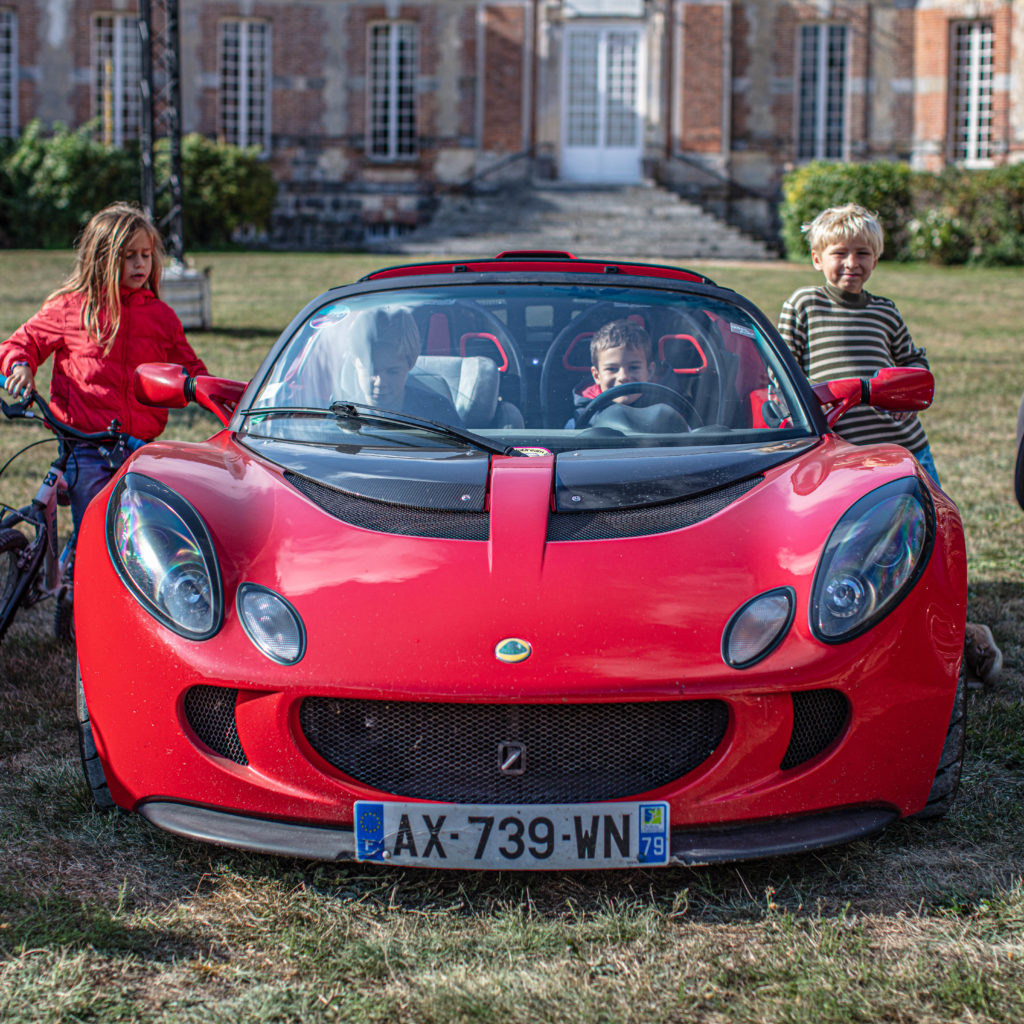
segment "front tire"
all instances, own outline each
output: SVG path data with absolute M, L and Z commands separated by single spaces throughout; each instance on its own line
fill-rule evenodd
M 79 744 L 83 773 L 97 811 L 106 813 L 114 809 L 116 805 L 111 796 L 96 746 L 79 667 L 76 662 L 76 708 L 78 724 Z
M 14 528 L 0 529 L 0 641 L 17 611 L 15 600 L 20 600 L 20 586 L 24 573 L 19 564 L 22 553 L 28 542 L 24 534 Z
M 61 645 L 74 645 L 75 639 L 75 633 L 72 598 L 68 595 L 61 595 L 56 600 L 56 604 L 54 609 L 53 624 L 54 633 L 57 640 Z
M 961 664 L 950 721 L 935 777 L 925 807 L 913 817 L 923 819 L 931 819 L 943 817 L 951 807 L 959 785 L 965 748 L 966 730 L 966 691 L 965 666 Z

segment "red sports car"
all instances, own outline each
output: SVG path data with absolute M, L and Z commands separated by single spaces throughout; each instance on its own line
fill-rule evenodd
M 138 395 L 155 406 L 196 402 L 216 413 L 225 427 L 204 443 L 153 442 L 138 451 L 87 512 L 77 553 L 75 587 L 80 732 L 86 777 L 98 804 L 136 811 L 157 826 L 194 839 L 286 855 L 450 868 L 559 869 L 699 864 L 815 849 L 867 835 L 904 816 L 943 814 L 956 792 L 964 741 L 962 663 L 967 566 L 959 511 L 902 447 L 848 445 L 831 428 L 850 406 L 867 403 L 881 415 L 927 407 L 933 390 L 929 372 L 904 368 L 810 386 L 766 317 L 738 294 L 683 269 L 534 252 L 385 269 L 314 299 L 286 328 L 250 383 L 187 376 L 179 366 L 147 365 L 137 374 Z

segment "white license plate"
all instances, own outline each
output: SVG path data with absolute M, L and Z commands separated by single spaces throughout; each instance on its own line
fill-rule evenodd
M 620 802 L 548 805 L 464 805 L 404 802 L 359 801 L 355 805 L 356 860 L 442 868 L 521 869 L 614 868 L 667 865 L 669 850 L 669 808 L 666 802 Z

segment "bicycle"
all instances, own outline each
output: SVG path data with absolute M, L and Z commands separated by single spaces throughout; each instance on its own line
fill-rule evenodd
M 0 398 L 0 409 L 8 419 L 40 420 L 53 430 L 56 437 L 33 442 L 14 453 L 0 469 L 0 477 L 16 458 L 38 444 L 57 441 L 58 452 L 30 504 L 16 508 L 0 500 L 0 642 L 5 635 L 18 610 L 51 598 L 56 601 L 53 619 L 54 634 L 60 643 L 74 642 L 72 573 L 74 550 L 72 538 L 59 550 L 57 506 L 69 504 L 67 473 L 68 460 L 77 442 L 97 445 L 104 457 L 112 456 L 127 443 L 129 435 L 121 431 L 116 420 L 104 432 L 84 433 L 63 423 L 54 416 L 47 402 L 35 391 L 29 397 L 10 404 Z M 6 378 L 0 373 L 0 388 L 6 384 Z

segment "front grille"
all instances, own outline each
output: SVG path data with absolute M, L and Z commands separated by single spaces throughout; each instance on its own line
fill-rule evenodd
M 186 721 L 198 738 L 213 751 L 241 765 L 247 765 L 248 761 L 239 739 L 235 718 L 235 707 L 238 690 L 206 685 L 199 685 L 190 688 L 185 694 L 184 707 Z
M 578 512 L 551 513 L 548 520 L 547 541 L 573 541 L 614 539 L 663 533 L 691 526 L 719 512 L 765 479 L 759 476 L 710 492 L 676 501 L 646 507 Z
M 487 540 L 489 533 L 489 516 L 486 512 L 456 511 L 411 507 L 359 496 L 328 486 L 289 471 L 285 473 L 286 480 L 325 511 L 343 521 L 360 528 L 398 535 L 444 539 Z
M 458 803 L 497 803 L 520 804 L 599 801 L 638 795 L 668 784 L 694 770 L 713 753 L 725 734 L 729 716 L 726 703 L 715 700 L 662 701 L 618 704 L 496 705 L 350 700 L 316 697 L 302 701 L 299 724 L 310 745 L 331 765 L 360 783 L 397 796 Z M 499 757 L 508 755 L 507 742 L 523 745 L 526 771 L 516 776 L 499 772 Z
M 794 768 L 817 756 L 832 744 L 844 730 L 849 719 L 849 701 L 843 693 L 829 689 L 792 693 L 794 720 L 790 743 L 780 766 L 783 770 Z

